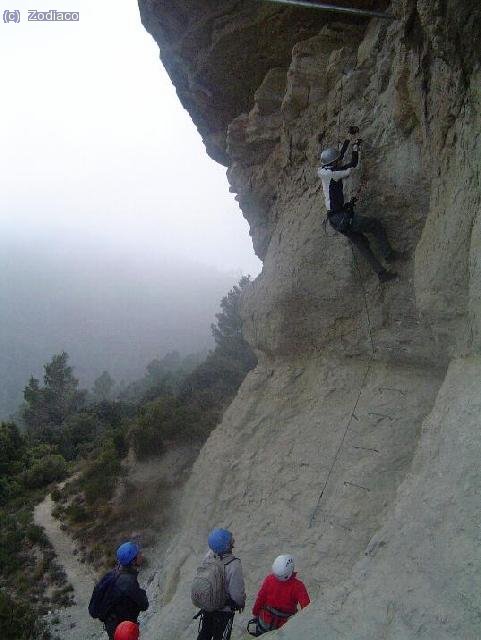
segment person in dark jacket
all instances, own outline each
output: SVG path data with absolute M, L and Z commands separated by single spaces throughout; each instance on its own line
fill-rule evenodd
M 117 575 L 110 589 L 109 596 L 109 609 L 104 621 L 104 625 L 110 640 L 113 640 L 116 628 L 123 621 L 137 622 L 140 612 L 148 610 L 149 604 L 145 590 L 140 588 L 138 581 L 138 572 L 143 560 L 139 546 L 132 542 L 126 542 L 117 549 L 116 555 L 118 562 Z
M 282 627 L 297 611 L 298 606 L 304 608 L 310 604 L 310 599 L 304 583 L 296 577 L 294 570 L 294 559 L 291 555 L 285 554 L 277 557 L 272 566 L 272 573 L 265 578 L 257 596 L 252 612 L 255 617 L 257 636 Z
M 396 278 L 397 274 L 385 268 L 372 251 L 369 241 L 365 234 L 372 234 L 377 242 L 382 256 L 386 262 L 391 263 L 404 256 L 392 248 L 389 242 L 383 225 L 377 218 L 359 215 L 354 210 L 355 198 L 350 201 L 345 202 L 344 182 L 359 165 L 361 140 L 354 141 L 352 145 L 352 156 L 350 162 L 344 162 L 343 159 L 351 140 L 346 138 L 340 149 L 328 148 L 321 152 L 321 165 L 318 169 L 318 176 L 321 180 L 324 193 L 328 221 L 333 228 L 347 237 L 366 259 L 372 268 L 377 274 L 380 282 L 387 282 Z M 353 130 L 356 134 L 358 130 L 355 126 Z

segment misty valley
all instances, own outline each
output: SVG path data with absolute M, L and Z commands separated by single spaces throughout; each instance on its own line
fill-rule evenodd
M 45 533 L 47 518 L 56 518 L 74 540 L 80 558 L 98 571 L 111 565 L 114 547 L 134 532 L 145 548 L 156 541 L 156 530 L 168 516 L 168 504 L 159 509 L 159 495 L 166 494 L 172 478 L 149 478 L 149 491 L 135 483 L 132 467 L 170 453 L 180 453 L 184 472 L 232 399 L 244 377 L 256 365 L 256 358 L 242 336 L 239 306 L 242 291 L 250 282 L 245 276 L 223 297 L 211 328 L 214 345 L 207 353 L 182 356 L 176 350 L 149 361 L 143 376 L 129 383 L 117 384 L 106 369 L 95 379 L 90 389 L 82 389 L 76 374 L 75 361 L 64 351 L 56 354 L 44 364 L 42 378 L 30 376 L 23 390 L 23 402 L 16 412 L 15 420 L 2 421 L 0 429 L 0 574 L 4 589 L 0 590 L 0 619 L 7 638 L 28 637 L 20 634 L 34 633 L 35 638 L 52 638 L 42 618 L 53 607 L 68 607 L 74 603 L 72 586 L 64 569 L 57 563 L 54 551 Z M 50 491 L 51 506 L 48 515 L 38 516 Z M 49 626 L 55 628 L 55 618 Z

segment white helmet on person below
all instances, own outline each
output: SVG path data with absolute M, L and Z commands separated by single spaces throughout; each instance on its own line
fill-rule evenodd
M 340 151 L 332 147 L 330 148 L 324 149 L 321 153 L 320 157 L 322 166 L 326 166 L 331 164 L 337 160 L 340 156 Z
M 277 557 L 274 561 L 272 568 L 273 573 L 279 580 L 284 581 L 288 580 L 292 575 L 294 571 L 294 559 L 292 555 L 285 554 Z

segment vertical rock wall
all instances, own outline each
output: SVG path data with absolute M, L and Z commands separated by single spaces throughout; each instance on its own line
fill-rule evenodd
M 289 638 L 357 638 L 478 638 L 481 587 L 475 568 L 480 547 L 476 495 L 479 490 L 480 328 L 480 67 L 479 63 L 480 11 L 478 2 L 450 0 L 397 0 L 391 4 L 392 21 L 341 20 L 334 14 L 281 8 L 262 2 L 175 2 L 139 0 L 144 22 L 159 42 L 162 58 L 212 155 L 228 165 L 228 177 L 250 226 L 254 246 L 265 267 L 244 299 L 245 334 L 259 355 L 259 367 L 247 377 L 238 395 L 202 451 L 183 496 L 179 530 L 150 589 L 155 603 L 145 624 L 146 638 L 191 638 L 189 590 L 191 577 L 212 525 L 232 526 L 245 568 L 250 600 L 277 553 L 292 552 L 315 601 L 278 635 Z M 360 198 L 359 212 L 378 216 L 385 224 L 396 248 L 409 254 L 396 283 L 382 286 L 344 238 L 323 227 L 324 208 L 316 174 L 319 135 L 328 146 L 351 124 L 360 124 L 364 144 L 362 167 L 354 189 Z M 238 638 L 248 613 L 239 619 Z

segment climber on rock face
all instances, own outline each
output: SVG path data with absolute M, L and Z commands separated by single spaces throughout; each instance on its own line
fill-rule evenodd
M 199 632 L 197 640 L 228 640 L 231 636 L 233 620 L 235 611 L 244 611 L 246 595 L 241 561 L 233 555 L 234 538 L 231 532 L 225 529 L 216 528 L 211 531 L 208 537 L 208 545 L 210 550 L 199 567 L 193 581 L 191 593 L 193 604 L 201 610 L 194 618 L 201 617 Z
M 290 555 L 280 555 L 274 561 L 272 568 L 272 573 L 265 578 L 258 594 L 252 611 L 256 625 L 256 636 L 282 627 L 297 611 L 298 606 L 303 608 L 310 604 L 310 599 L 304 583 L 297 578 L 294 569 L 294 558 Z
M 321 164 L 317 172 L 322 182 L 327 212 L 327 219 L 333 228 L 347 237 L 352 244 L 356 246 L 377 274 L 380 281 L 385 282 L 395 279 L 397 274 L 386 269 L 372 252 L 368 239 L 364 234 L 372 234 L 377 241 L 383 258 L 390 263 L 402 256 L 392 248 L 388 240 L 382 223 L 377 218 L 361 216 L 354 211 L 355 198 L 348 202 L 344 201 L 344 186 L 343 181 L 350 176 L 352 170 L 359 166 L 361 139 L 352 142 L 352 153 L 351 162 L 343 163 L 344 156 L 352 140 L 347 138 L 339 149 L 331 148 L 324 149 L 321 154 Z M 351 137 L 358 133 L 358 127 L 351 127 L 349 132 Z

